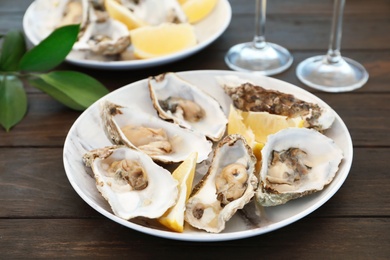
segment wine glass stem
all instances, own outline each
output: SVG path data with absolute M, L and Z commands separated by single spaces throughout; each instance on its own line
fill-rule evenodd
M 329 47 L 326 57 L 327 62 L 331 64 L 333 64 L 339 62 L 341 58 L 340 48 L 341 42 L 342 32 L 343 12 L 345 4 L 345 0 L 334 0 L 334 4 L 333 17 L 331 32 Z
M 255 25 L 255 33 L 253 41 L 253 47 L 258 49 L 262 49 L 266 46 L 265 37 L 265 32 L 266 12 L 266 0 L 256 0 L 256 4 Z

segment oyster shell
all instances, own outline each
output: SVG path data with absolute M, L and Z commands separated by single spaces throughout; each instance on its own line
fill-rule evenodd
M 114 146 L 97 149 L 88 152 L 82 157 L 85 165 L 92 168 L 96 182 L 97 188 L 110 205 L 114 214 L 121 218 L 128 220 L 140 216 L 150 218 L 157 218 L 164 214 L 167 209 L 175 204 L 178 196 L 178 182 L 172 177 L 170 172 L 154 163 L 149 156 L 139 151 L 125 147 L 119 147 Z
M 34 11 L 37 18 L 36 21 L 37 25 L 32 27 L 33 29 L 36 28 L 35 34 L 41 39 L 45 38 L 58 27 L 73 24 L 80 24 L 80 28 L 84 28 L 88 20 L 88 16 L 89 4 L 88 0 L 35 0 L 35 7 Z
M 284 116 L 288 118 L 296 118 L 298 117 L 304 119 L 304 127 L 309 128 L 313 128 L 320 131 L 330 128 L 335 119 L 335 114 L 333 110 L 327 107 L 323 107 L 317 104 L 311 103 L 297 98 L 290 94 L 284 93 L 274 90 L 269 90 L 240 78 L 236 76 L 223 76 L 217 78 L 219 84 L 223 87 L 225 91 L 231 98 L 235 107 L 243 111 L 264 112 L 272 114 Z
M 179 162 L 183 161 L 194 151 L 198 152 L 198 163 L 206 159 L 212 150 L 212 143 L 202 135 L 189 130 L 181 128 L 174 124 L 164 121 L 157 117 L 142 111 L 136 107 L 123 107 L 105 100 L 102 104 L 101 113 L 105 131 L 107 136 L 114 144 L 121 145 L 125 145 L 131 148 L 143 151 L 150 156 L 154 160 L 166 163 Z
M 268 140 L 262 150 L 262 164 L 259 179 L 260 183 L 256 194 L 256 198 L 258 203 L 263 206 L 273 206 L 283 204 L 290 200 L 298 198 L 321 190 L 332 181 L 336 174 L 343 156 L 341 149 L 335 144 L 333 140 L 313 129 L 299 128 L 288 128 L 268 136 Z
M 35 15 L 40 19 L 36 19 L 38 24 L 33 28 L 37 28 L 36 34 L 42 40 L 57 28 L 65 25 L 74 24 L 80 24 L 80 32 L 78 38 L 73 47 L 73 50 L 82 51 L 95 55 L 97 60 L 100 56 L 120 54 L 130 46 L 130 36 L 126 26 L 120 22 L 110 18 L 104 7 L 104 0 L 37 0 L 35 10 Z
M 130 35 L 126 25 L 118 21 L 111 18 L 105 9 L 103 1 L 95 0 L 89 0 L 90 2 L 88 12 L 88 20 L 86 26 L 82 30 L 82 35 L 74 45 L 74 50 L 85 50 L 100 55 L 115 55 L 124 52 L 130 45 Z
M 119 0 L 120 3 L 128 9 L 133 12 L 134 15 L 149 25 L 158 25 L 164 23 L 183 23 L 187 21 L 187 18 L 179 3 L 175 0 Z
M 225 222 L 229 220 L 237 210 L 243 208 L 251 199 L 254 195 L 258 182 L 255 174 L 255 166 L 256 160 L 251 149 L 241 135 L 228 135 L 219 143 L 215 151 L 211 165 L 207 173 L 202 179 L 194 188 L 186 205 L 185 220 L 194 227 L 215 233 L 221 232 L 225 227 Z
M 218 102 L 195 86 L 180 78 L 174 73 L 165 73 L 151 78 L 149 78 L 149 88 L 152 101 L 155 108 L 161 118 L 172 121 L 181 126 L 198 132 L 203 134 L 214 141 L 220 140 L 224 134 L 226 129 L 227 119 Z

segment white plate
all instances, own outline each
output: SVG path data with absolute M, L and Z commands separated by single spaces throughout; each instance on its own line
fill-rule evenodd
M 188 49 L 176 53 L 161 57 L 142 60 L 116 61 L 105 61 L 87 60 L 80 58 L 79 52 L 73 51 L 67 56 L 66 61 L 80 66 L 92 68 L 107 69 L 136 69 L 156 66 L 176 61 L 189 56 L 205 48 L 217 39 L 226 29 L 230 23 L 232 14 L 231 7 L 227 0 L 219 0 L 215 9 L 204 19 L 194 25 L 196 35 L 198 40 L 198 44 Z M 30 42 L 34 45 L 36 45 L 43 39 L 39 34 L 40 30 L 36 28 L 38 23 L 35 21 L 41 17 L 34 17 L 35 7 L 35 3 L 32 3 L 27 10 L 23 19 L 23 26 L 25 34 Z
M 65 141 L 63 157 L 65 170 L 68 178 L 75 191 L 93 208 L 110 219 L 132 229 L 148 234 L 171 239 L 193 241 L 217 241 L 238 239 L 263 234 L 285 226 L 298 220 L 317 209 L 332 197 L 342 185 L 348 175 L 352 161 L 353 150 L 351 138 L 346 126 L 340 117 L 336 114 L 336 119 L 331 129 L 327 130 L 326 135 L 333 139 L 343 151 L 345 157 L 335 178 L 324 190 L 308 196 L 288 202 L 280 206 L 265 208 L 259 225 L 249 225 L 247 220 L 242 218 L 242 214 L 236 213 L 232 219 L 227 222 L 226 229 L 220 234 L 211 234 L 192 228 L 186 224 L 184 233 L 178 233 L 162 230 L 144 223 L 127 221 L 115 216 L 112 212 L 108 204 L 97 190 L 94 179 L 89 174 L 91 170 L 83 165 L 82 157 L 85 152 L 92 149 L 103 147 L 111 144 L 104 133 L 99 114 L 99 101 L 87 109 L 75 122 L 71 128 Z M 219 101 L 223 109 L 227 113 L 231 102 L 230 98 L 226 95 L 216 81 L 214 76 L 223 75 L 236 75 L 250 80 L 266 88 L 273 89 L 292 94 L 301 99 L 327 106 L 322 100 L 302 89 L 277 79 L 240 72 L 226 71 L 190 71 L 177 73 L 178 75 L 201 88 Z M 122 105 L 130 104 L 137 104 L 149 113 L 156 114 L 151 102 L 147 85 L 147 79 L 127 85 L 103 97 L 104 98 Z

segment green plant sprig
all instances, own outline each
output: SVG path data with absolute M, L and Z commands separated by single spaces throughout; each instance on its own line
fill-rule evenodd
M 26 81 L 32 86 L 44 92 L 71 109 L 82 111 L 88 107 L 97 100 L 109 92 L 99 81 L 83 73 L 72 71 L 54 71 L 46 72 L 54 68 L 64 61 L 66 57 L 72 49 L 80 29 L 80 25 L 69 25 L 58 28 L 54 31 L 46 38 L 33 48 L 27 52 L 24 36 L 20 31 L 11 31 L 0 38 L 3 42 L 0 52 L 0 125 L 8 132 L 14 126 L 22 120 L 26 113 L 28 106 L 27 95 L 22 81 Z

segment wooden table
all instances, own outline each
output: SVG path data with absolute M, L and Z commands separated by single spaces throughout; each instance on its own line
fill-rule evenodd
M 328 45 L 332 8 L 332 0 L 276 0 L 268 2 L 267 30 L 267 40 L 289 48 L 295 58 L 291 69 L 274 77 L 294 84 L 315 94 L 334 108 L 347 125 L 353 140 L 354 154 L 352 168 L 346 181 L 339 191 L 326 203 L 313 213 L 298 221 L 281 229 L 263 235 L 235 241 L 208 243 L 184 242 L 153 237 L 124 227 L 104 217 L 87 205 L 77 194 L 68 182 L 62 162 L 63 144 L 68 131 L 80 113 L 70 110 L 34 88 L 27 86 L 29 107 L 27 116 L 9 134 L 0 128 L 0 259 L 35 257 L 36 258 L 127 257 L 131 259 L 149 259 L 173 257 L 216 259 L 241 257 L 239 259 L 252 258 L 310 259 L 323 258 L 350 259 L 388 259 L 390 255 L 390 195 L 389 166 L 390 144 L 390 0 L 355 0 L 347 1 L 344 18 L 342 54 L 363 63 L 370 75 L 368 83 L 361 89 L 348 93 L 333 94 L 312 90 L 300 83 L 294 74 L 298 63 L 307 57 L 325 53 Z M 112 90 L 145 77 L 168 71 L 179 71 L 205 69 L 228 69 L 224 62 L 224 56 L 230 46 L 253 39 L 254 0 L 231 0 L 233 15 L 231 23 L 226 32 L 210 46 L 196 55 L 174 63 L 149 69 L 117 71 L 106 71 L 82 68 L 68 64 L 62 64 L 57 69 L 81 71 L 95 77 Z M 22 16 L 32 0 L 0 0 L 0 33 L 4 34 L 11 29 L 22 29 Z

